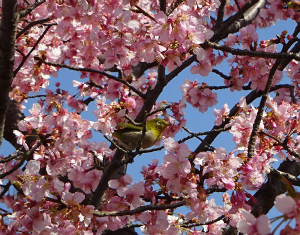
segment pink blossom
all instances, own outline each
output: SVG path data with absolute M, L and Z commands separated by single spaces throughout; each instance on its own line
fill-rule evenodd
M 212 71 L 212 67 L 210 62 L 206 60 L 204 60 L 202 59 L 197 65 L 193 65 L 191 68 L 191 73 L 194 74 L 201 74 L 199 75 L 206 77 L 204 76 L 208 76 L 208 74 Z M 200 54 L 199 56 L 201 56 Z
M 300 206 L 299 193 L 298 193 L 295 198 L 293 198 L 284 194 L 278 195 L 275 200 L 274 204 L 278 211 L 279 211 L 284 214 L 287 218 L 291 219 L 296 218 L 297 230 L 299 230 L 300 219 L 299 206 Z
M 229 110 L 230 111 L 227 104 L 224 104 L 221 110 L 215 109 L 214 108 L 214 112 L 213 112 L 216 117 L 214 124 L 217 125 L 221 125 L 222 123 L 229 114 Z
M 294 209 L 296 205 L 296 203 L 294 199 L 290 196 L 288 196 L 284 194 L 281 194 L 276 197 L 275 204 L 274 204 L 278 211 L 283 212 L 281 213 L 287 214 L 291 213 Z
M 119 196 L 124 197 L 126 197 L 126 200 L 129 204 L 130 202 L 130 208 L 133 209 L 144 205 L 144 201 L 142 200 L 140 196 L 144 193 L 144 182 L 140 181 L 139 183 L 133 183 L 133 185 L 128 187 L 124 187 L 119 190 L 118 191 Z
M 258 36 L 256 32 L 255 33 L 256 29 L 254 25 L 249 25 L 248 27 L 244 27 L 241 29 L 240 30 L 240 35 L 238 36 L 238 40 L 244 42 L 244 44 L 242 44 L 242 48 L 245 49 L 249 49 L 249 47 L 251 44 L 253 42 L 258 40 Z
M 217 94 L 208 89 L 205 84 L 202 85 L 203 87 L 197 85 L 197 80 L 194 82 L 188 81 L 190 80 L 185 80 L 184 84 L 180 87 L 183 93 L 183 98 L 185 98 L 193 107 L 197 107 L 199 111 L 203 113 L 207 111 L 208 107 L 210 107 L 217 103 L 216 96 L 217 98 Z
M 23 191 L 25 195 L 30 197 L 33 200 L 37 202 L 41 201 L 45 196 L 49 196 L 49 192 L 46 186 L 46 184 L 44 176 L 42 176 L 36 182 L 29 179 L 29 181 L 26 181 L 22 186 Z
M 262 235 L 266 235 L 270 233 L 270 222 L 266 215 L 261 215 L 257 218 L 256 218 L 249 212 L 243 209 L 240 209 L 240 213 L 241 213 L 244 219 L 240 220 L 237 225 L 238 230 L 243 233 L 247 234 Z
M 232 206 L 231 209 L 227 213 L 234 214 L 237 212 L 242 208 L 246 210 L 250 210 L 251 208 L 251 207 L 248 203 L 246 198 L 246 194 L 242 191 L 240 190 L 235 193 L 233 192 L 231 197 L 230 200 L 231 204 L 232 202 Z
M 39 174 L 37 173 L 39 172 L 41 163 L 39 161 L 31 160 L 27 163 L 26 168 L 26 174 L 34 176 L 33 175 Z
M 167 16 L 161 11 L 160 11 L 154 16 L 157 23 L 151 28 L 150 32 L 155 36 L 159 36 L 160 40 L 163 42 L 169 40 L 169 36 L 172 30 L 171 23 L 170 25 L 171 19 L 167 19 Z
M 20 131 L 16 130 L 15 130 L 12 132 L 16 135 L 17 139 L 17 143 L 25 148 L 25 150 L 27 150 L 28 152 L 29 148 L 26 142 L 26 136 L 24 136 Z M 23 121 L 22 123 L 24 123 Z

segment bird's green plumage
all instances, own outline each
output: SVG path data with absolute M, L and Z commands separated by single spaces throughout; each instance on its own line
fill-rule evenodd
M 118 139 L 118 143 L 122 146 L 126 148 L 126 149 L 133 150 L 138 147 L 139 142 L 142 136 L 143 131 L 143 127 L 136 126 L 132 124 L 128 123 L 125 123 L 120 125 L 121 129 L 117 130 L 116 129 L 112 135 L 112 136 Z M 146 122 L 146 131 L 141 143 L 141 147 L 144 149 L 148 148 L 154 145 L 158 140 L 161 136 L 164 129 L 171 124 L 167 123 L 164 119 L 156 118 Z

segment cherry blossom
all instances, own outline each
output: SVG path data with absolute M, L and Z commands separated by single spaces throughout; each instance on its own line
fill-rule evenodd
M 299 101 L 300 67 L 298 55 L 298 27 L 292 28 L 300 21 L 299 2 L 275 0 L 264 1 L 172 0 L 153 1 L 145 0 L 77 0 L 16 1 L 16 15 L 9 11 L 8 0 L 1 0 L 1 27 L 3 32 L 0 49 L 1 55 L 1 96 L 0 139 L 4 152 L 0 157 L 0 200 L 1 234 L 92 234 L 113 233 L 137 227 L 145 234 L 222 234 L 225 228 L 230 226 L 245 234 L 270 234 L 271 225 L 265 211 L 255 209 L 256 200 L 265 205 L 255 192 L 263 192 L 265 184 L 276 183 L 273 177 L 285 177 L 288 193 L 277 196 L 273 203 L 284 219 L 296 221 L 295 226 L 287 224 L 280 233 L 298 234 L 300 230 L 299 194 L 291 187 L 298 172 L 300 145 L 300 114 Z M 142 123 L 156 117 L 162 118 L 170 124 L 164 131 L 160 140 L 150 149 L 131 151 L 115 146 L 111 136 L 121 123 Z M 197 115 L 205 115 L 215 124 L 199 123 Z M 5 28 L 8 24 L 15 33 L 7 38 Z M 275 23 L 285 20 L 285 28 L 280 30 Z M 17 150 L 10 152 L 3 137 Z M 224 90 L 230 92 L 227 98 L 219 94 Z M 275 25 L 272 32 L 264 33 L 271 25 Z M 276 161 L 283 165 L 277 171 Z M 8 15 L 17 21 L 7 20 Z M 242 98 L 233 100 L 240 93 Z M 175 83 L 181 88 L 172 87 Z
M 270 223 L 266 215 L 260 215 L 257 219 L 249 212 L 243 209 L 240 210 L 240 211 L 244 219 L 239 221 L 237 225 L 237 228 L 242 232 L 246 234 L 253 234 L 262 235 L 269 234 L 270 230 Z

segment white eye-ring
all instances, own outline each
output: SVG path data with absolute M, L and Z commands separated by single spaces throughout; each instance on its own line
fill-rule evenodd
M 161 121 L 157 121 L 157 125 L 161 125 L 163 123 Z

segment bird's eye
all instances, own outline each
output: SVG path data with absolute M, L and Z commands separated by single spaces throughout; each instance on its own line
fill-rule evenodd
M 163 123 L 161 121 L 157 121 L 157 125 L 161 125 Z

